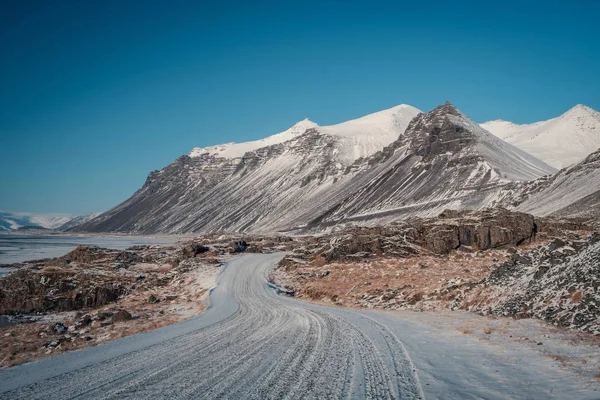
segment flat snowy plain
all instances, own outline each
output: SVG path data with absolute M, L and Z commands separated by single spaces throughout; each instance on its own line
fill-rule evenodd
M 407 319 L 397 313 L 337 308 L 311 304 L 278 295 L 266 282 L 267 272 L 283 255 L 244 255 L 230 261 L 219 278 L 218 286 L 211 295 L 211 304 L 204 314 L 181 323 L 97 346 L 0 371 L 0 399 L 133 398 L 171 399 L 176 398 L 229 398 L 233 399 L 294 398 L 497 399 L 599 399 L 598 384 L 591 384 L 570 369 L 560 367 L 529 345 L 498 346 L 479 339 L 473 335 L 461 335 L 454 329 L 443 329 L 419 320 L 418 313 Z

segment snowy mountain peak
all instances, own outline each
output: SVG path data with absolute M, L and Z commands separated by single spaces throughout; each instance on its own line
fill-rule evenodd
M 207 154 L 217 157 L 228 158 L 241 158 L 247 152 L 254 151 L 261 148 L 285 142 L 293 138 L 298 135 L 303 134 L 307 130 L 319 126 L 307 118 L 298 122 L 288 129 L 284 131 L 266 138 L 248 142 L 236 143 L 234 142 L 201 148 L 197 147 L 193 149 L 188 155 L 193 158 Z
M 572 108 L 563 114 L 562 113 L 561 118 L 584 118 L 588 117 L 595 118 L 600 118 L 600 113 L 589 107 L 582 104 L 578 104 Z
M 315 128 L 319 125 L 307 118 L 306 118 L 302 120 L 293 125 L 292 127 L 287 130 L 290 132 L 296 134 L 300 134 L 304 133 L 307 129 Z
M 348 165 L 358 158 L 369 156 L 396 140 L 404 131 L 409 123 L 420 111 L 413 106 L 402 104 L 392 108 L 374 113 L 355 119 L 338 124 L 327 126 L 320 126 L 307 118 L 298 122 L 285 131 L 259 140 L 241 143 L 231 143 L 201 148 L 194 148 L 188 155 L 193 158 L 208 155 L 221 158 L 242 158 L 245 153 L 285 142 L 296 138 L 310 129 L 315 129 L 319 134 L 328 135 L 335 137 L 335 145 L 338 150 L 338 161 L 344 165 Z
M 489 169 L 494 171 L 494 176 L 504 181 L 520 181 L 534 179 L 557 171 L 544 162 L 501 140 L 472 121 L 453 105 L 449 101 L 426 113 L 422 113 L 412 120 L 405 132 L 391 147 L 398 149 L 400 154 L 412 154 L 422 157 L 425 163 L 438 158 L 452 158 L 451 164 L 469 164 L 476 160 L 480 160 Z
M 518 124 L 501 120 L 491 121 L 481 124 L 482 127 L 500 138 L 541 159 L 556 168 L 563 168 L 583 160 L 586 156 L 600 147 L 600 113 L 591 108 L 584 105 L 578 104 L 560 116 L 546 121 L 542 121 L 529 124 Z

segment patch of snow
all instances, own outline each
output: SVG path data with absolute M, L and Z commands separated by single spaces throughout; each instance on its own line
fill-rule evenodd
M 13 220 L 9 219 L 5 219 L 5 220 L 9 225 L 9 229 L 14 230 L 19 229 L 22 225 L 19 224 Z

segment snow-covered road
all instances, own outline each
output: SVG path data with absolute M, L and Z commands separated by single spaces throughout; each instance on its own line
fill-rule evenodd
M 205 313 L 182 323 L 97 346 L 0 371 L 0 399 L 133 398 L 229 398 L 233 399 L 296 398 L 403 398 L 485 399 L 530 398 L 594 398 L 569 371 L 553 367 L 535 352 L 524 354 L 522 350 L 499 349 L 468 337 L 454 336 L 426 329 L 421 323 L 399 318 L 392 313 L 362 311 L 313 305 L 277 295 L 265 282 L 268 271 L 283 255 L 248 255 L 232 260 L 220 276 L 218 286 L 211 295 L 212 303 Z

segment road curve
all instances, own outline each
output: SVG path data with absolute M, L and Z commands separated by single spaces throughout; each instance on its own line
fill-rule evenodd
M 509 355 L 503 348 L 501 354 L 468 338 L 447 338 L 438 332 L 429 332 L 390 314 L 320 306 L 277 295 L 266 283 L 267 272 L 283 255 L 248 255 L 231 260 L 219 278 L 218 286 L 211 295 L 211 305 L 202 315 L 175 325 L 0 371 L 0 399 L 113 399 L 135 398 L 174 399 L 200 398 L 261 399 L 325 399 L 329 398 L 420 399 L 426 395 L 430 398 L 469 399 L 544 398 L 574 394 L 578 386 L 571 376 L 558 370 L 541 368 L 537 361 L 505 362 Z M 399 336 L 403 339 L 412 356 L 417 356 L 420 378 Z
M 416 371 L 398 339 L 382 325 L 375 325 L 378 337 L 374 341 L 371 333 L 365 332 L 344 318 L 282 298 L 266 285 L 266 274 L 281 255 L 251 255 L 231 261 L 221 276 L 218 287 L 212 295 L 212 305 L 205 314 L 187 322 L 183 330 L 162 329 L 141 335 L 142 345 L 136 344 L 135 337 L 17 367 L 0 373 L 1 397 L 13 399 L 53 398 L 57 399 L 78 398 L 110 399 L 137 398 L 212 398 L 250 399 L 279 398 L 338 398 L 417 399 L 423 397 Z M 68 362 L 76 360 L 78 364 L 69 367 Z

